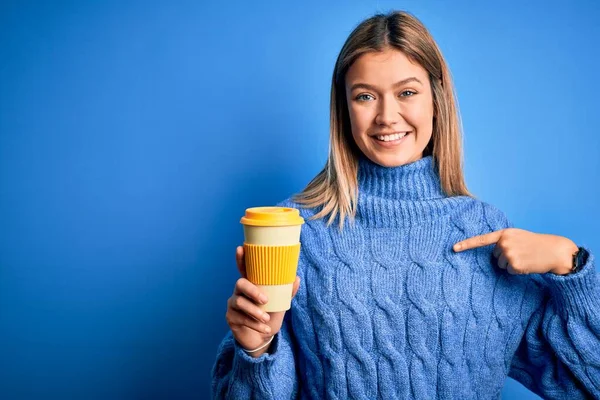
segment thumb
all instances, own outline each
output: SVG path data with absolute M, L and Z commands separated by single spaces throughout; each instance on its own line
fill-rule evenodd
M 296 277 L 295 281 L 293 285 L 292 298 L 294 298 L 297 293 L 298 290 L 300 285 L 300 280 L 301 280 L 299 276 L 296 276 Z
M 238 270 L 239 271 L 241 276 L 244 278 L 246 277 L 246 269 L 244 255 L 244 250 L 243 246 L 238 246 L 236 249 L 236 262 Z

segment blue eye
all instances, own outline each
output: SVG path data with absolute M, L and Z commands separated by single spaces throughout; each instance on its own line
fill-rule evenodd
M 361 101 L 365 101 L 364 99 L 364 95 L 365 96 L 373 97 L 371 95 L 367 94 L 362 94 L 358 95 L 355 99 Z
M 355 100 L 363 102 L 368 100 L 369 99 L 364 97 L 368 97 L 373 98 L 373 96 L 369 94 L 361 94 L 357 96 L 356 95 Z M 411 90 L 406 90 L 402 92 L 401 91 L 400 97 L 411 97 L 417 93 Z

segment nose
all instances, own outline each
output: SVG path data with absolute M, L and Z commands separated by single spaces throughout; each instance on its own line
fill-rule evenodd
M 400 106 L 397 101 L 393 96 L 384 96 L 380 103 L 377 111 L 377 115 L 375 120 L 376 124 L 390 126 L 400 121 L 401 117 L 401 110 Z

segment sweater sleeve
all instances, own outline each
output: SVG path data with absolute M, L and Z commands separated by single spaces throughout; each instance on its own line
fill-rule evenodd
M 540 276 L 546 289 L 540 306 L 533 314 L 529 320 L 522 339 L 510 366 L 509 375 L 543 398 L 600 398 L 600 280 L 594 266 L 594 259 L 591 253 L 581 271 L 571 275 L 561 276 L 547 273 Z
M 275 336 L 270 347 L 270 353 L 266 353 L 257 358 L 253 358 L 242 349 L 229 331 L 219 346 L 217 358 L 212 370 L 212 398 L 217 399 L 292 399 L 296 398 L 298 387 L 296 372 L 292 331 L 290 327 L 291 321 L 291 312 L 287 311 L 281 329 Z

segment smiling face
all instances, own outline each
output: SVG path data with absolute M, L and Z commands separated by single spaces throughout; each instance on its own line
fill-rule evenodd
M 407 58 L 400 50 L 388 49 L 381 52 L 371 52 L 361 55 L 349 68 L 345 76 L 346 96 L 351 125 L 352 135 L 358 147 L 371 161 L 386 167 L 395 167 L 416 161 L 423 157 L 423 153 L 432 136 L 434 109 L 429 75 L 425 69 Z

